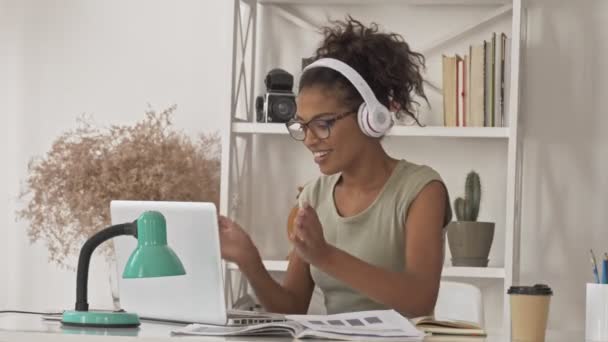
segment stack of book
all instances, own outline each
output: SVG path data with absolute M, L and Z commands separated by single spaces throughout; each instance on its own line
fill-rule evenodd
M 509 64 L 510 48 L 510 39 L 503 32 L 499 36 L 493 32 L 491 39 L 480 44 L 469 46 L 468 54 L 461 56 L 457 54 L 453 56 L 442 55 L 443 94 L 444 126 L 455 127 L 506 127 L 508 120 L 508 111 L 505 107 L 508 97 L 508 85 L 510 70 Z

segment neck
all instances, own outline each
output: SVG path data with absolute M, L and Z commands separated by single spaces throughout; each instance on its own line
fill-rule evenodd
M 380 189 L 387 181 L 398 161 L 389 156 L 384 150 L 379 142 L 372 145 L 361 153 L 361 157 L 343 170 L 341 176 L 341 185 L 349 189 L 363 191 L 371 191 Z

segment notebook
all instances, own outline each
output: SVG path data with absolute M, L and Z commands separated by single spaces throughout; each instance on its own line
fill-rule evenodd
M 456 335 L 481 336 L 485 336 L 486 334 L 485 330 L 477 323 L 468 321 L 458 320 L 443 318 L 439 319 L 432 316 L 426 316 L 417 318 L 411 320 L 417 328 L 427 333 L 435 334 Z

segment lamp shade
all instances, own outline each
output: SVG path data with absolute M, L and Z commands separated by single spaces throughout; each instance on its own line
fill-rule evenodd
M 123 278 L 134 278 L 157 277 L 183 275 L 186 274 L 185 270 L 181 262 L 175 253 L 167 244 L 166 222 L 164 217 L 161 213 L 154 211 L 149 211 L 142 214 L 137 221 L 137 236 L 138 244 L 137 248 L 130 257 L 125 267 L 123 274 Z

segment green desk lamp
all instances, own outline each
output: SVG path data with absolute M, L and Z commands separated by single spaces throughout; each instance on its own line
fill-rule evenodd
M 129 259 L 125 267 L 123 278 L 138 278 L 182 275 L 186 273 L 181 262 L 172 249 L 167 246 L 166 222 L 164 216 L 158 211 L 146 211 L 134 222 L 115 225 L 101 230 L 86 241 L 80 252 L 77 269 L 77 285 L 75 310 L 66 311 L 63 313 L 62 324 L 72 326 L 105 327 L 137 327 L 140 323 L 137 314 L 118 311 L 89 311 L 87 299 L 87 289 L 89 265 L 92 252 L 103 242 L 114 237 L 122 235 L 131 235 L 138 239 L 138 246 Z

